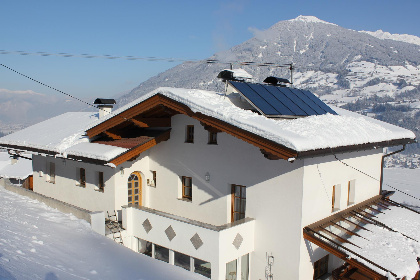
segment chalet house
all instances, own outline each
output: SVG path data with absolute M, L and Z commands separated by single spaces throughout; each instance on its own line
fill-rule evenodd
M 201 90 L 173 88 L 159 88 L 125 106 L 99 117 L 97 113 L 66 113 L 0 139 L 0 145 L 17 153 L 25 151 L 33 154 L 34 192 L 92 211 L 117 212 L 122 225 L 123 245 L 138 252 L 214 279 L 372 279 L 389 279 L 414 276 L 417 268 L 416 253 L 420 252 L 418 227 L 410 232 L 401 232 L 397 217 L 401 215 L 412 221 L 419 221 L 418 214 L 390 200 L 390 193 L 383 190 L 381 184 L 383 148 L 411 143 L 416 137 L 410 131 L 338 108 L 330 108 L 310 92 L 282 86 L 275 77 L 263 84 L 246 82 L 240 71 L 228 71 L 220 75 L 226 82 L 226 92 L 220 93 Z M 385 232 L 388 240 L 398 240 L 402 249 L 396 253 L 382 244 Z M 108 106 L 113 102 L 97 101 Z

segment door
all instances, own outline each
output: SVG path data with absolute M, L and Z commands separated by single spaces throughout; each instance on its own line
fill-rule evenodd
M 231 194 L 232 198 L 231 207 L 231 222 L 237 221 L 241 219 L 245 218 L 246 200 L 246 188 L 245 186 L 237 185 L 233 184 Z
M 128 180 L 128 205 L 140 205 L 141 207 L 142 197 L 141 177 L 138 172 L 137 172 L 133 172 L 130 176 Z

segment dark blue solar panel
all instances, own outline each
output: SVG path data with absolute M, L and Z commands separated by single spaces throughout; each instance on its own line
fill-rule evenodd
M 311 99 L 298 89 L 296 89 L 292 88 L 294 89 L 290 89 L 294 94 L 306 104 L 313 110 L 317 113 L 315 114 L 318 115 L 324 114 L 327 112 L 321 108 L 311 100 Z
M 332 114 L 337 115 L 337 113 L 328 106 L 312 93 L 310 91 L 304 90 L 299 90 L 303 93 L 315 103 L 321 108 L 327 112 Z
M 302 109 L 306 114 L 307 115 L 317 115 L 317 112 L 314 110 L 298 97 L 295 92 L 291 89 L 286 87 L 277 87 L 277 89 L 283 93 L 285 95 L 294 103 Z
M 258 84 L 248 84 L 252 90 L 253 89 L 256 92 L 265 100 L 275 108 L 279 113 L 279 115 L 296 115 L 284 104 L 274 95 L 269 93 L 271 92 L 267 90 L 267 86 L 262 85 Z
M 335 114 L 336 113 L 312 93 L 308 91 L 284 87 L 247 83 L 245 82 L 229 81 L 240 93 L 244 97 L 250 102 L 253 107 L 266 116 L 299 116 L 320 115 L 328 113 Z
M 280 91 L 279 92 L 279 87 L 268 85 L 263 86 L 275 97 L 283 103 L 283 104 L 292 112 L 288 115 L 303 116 L 307 115 L 305 111 L 302 110 L 299 106 L 294 103 L 285 95 Z
M 272 106 L 264 99 L 252 89 L 250 88 L 248 83 L 239 82 L 235 82 L 231 81 L 232 85 L 244 95 L 256 108 L 264 114 L 267 115 L 280 115 L 280 112 L 278 111 Z

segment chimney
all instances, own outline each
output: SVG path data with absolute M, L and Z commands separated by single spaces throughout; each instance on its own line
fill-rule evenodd
M 99 118 L 101 118 L 111 113 L 112 109 L 114 104 L 116 104 L 116 101 L 113 99 L 97 98 L 94 102 L 95 106 L 96 104 L 99 111 Z

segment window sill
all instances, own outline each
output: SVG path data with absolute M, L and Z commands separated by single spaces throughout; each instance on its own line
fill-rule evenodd
M 102 188 L 103 189 L 96 187 L 93 189 L 98 192 L 104 193 L 104 189 Z
M 55 184 L 55 181 L 51 181 L 47 180 L 46 182 L 53 184 Z
M 86 185 L 83 185 L 79 183 L 74 184 L 79 187 L 86 188 Z
M 192 200 L 193 199 L 183 198 L 178 198 L 178 200 L 185 201 L 186 202 L 190 202 L 191 204 Z
M 191 141 L 186 141 L 183 143 L 188 143 L 193 144 L 195 142 Z

